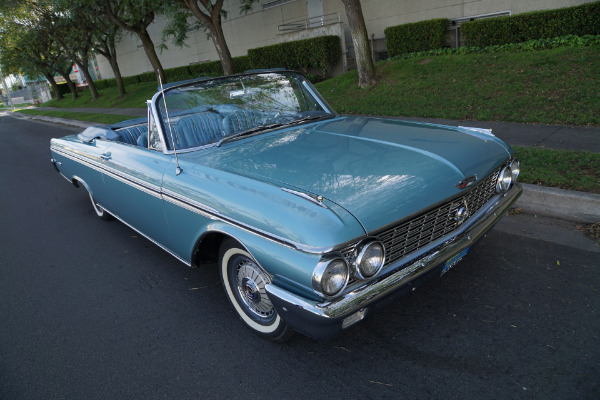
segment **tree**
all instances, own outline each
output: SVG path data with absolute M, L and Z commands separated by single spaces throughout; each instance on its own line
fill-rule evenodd
M 360 0 L 341 0 L 344 5 L 350 28 L 356 59 L 359 78 L 359 86 L 363 88 L 374 84 L 376 80 L 375 75 L 375 68 L 372 58 L 370 45 L 362 11 Z
M 94 28 L 91 21 L 85 18 L 85 13 L 80 13 L 81 9 L 76 8 L 72 9 L 62 8 L 58 2 L 51 8 L 45 10 L 46 17 L 50 22 L 52 26 L 50 33 L 65 52 L 78 67 L 83 74 L 85 78 L 93 100 L 95 100 L 100 96 L 89 71 L 90 63 L 89 55 L 91 47 L 91 39 L 93 34 Z
M 5 68 L 14 72 L 23 72 L 32 76 L 43 75 L 50 82 L 59 100 L 63 98 L 54 79 L 55 72 L 63 77 L 72 94 L 73 98 L 77 98 L 78 94 L 75 85 L 69 80 L 69 74 L 72 68 L 72 61 L 65 55 L 63 50 L 54 39 L 52 35 L 53 28 L 49 21 L 41 17 L 39 3 L 34 0 L 18 2 L 0 1 L 0 37 L 1 57 L 0 62 Z
M 107 59 L 115 77 L 120 96 L 123 97 L 126 93 L 123 81 L 117 60 L 116 43 L 120 40 L 123 30 L 110 19 L 104 12 L 104 1 L 82 0 L 56 0 L 60 5 L 66 15 L 70 15 L 71 23 L 76 26 L 82 32 L 77 36 L 79 41 L 84 40 L 87 42 L 87 46 Z
M 173 9 L 171 23 L 165 30 L 166 36 L 174 36 L 175 43 L 181 46 L 187 37 L 187 33 L 191 25 L 188 21 L 187 16 L 191 13 L 208 32 L 212 40 L 221 62 L 223 69 L 225 75 L 230 75 L 234 73 L 233 60 L 222 30 L 222 17 L 226 17 L 227 13 L 223 8 L 223 4 L 224 0 L 172 0 L 172 3 L 180 6 Z M 251 11 L 252 7 L 258 0 L 240 0 L 240 11 L 245 12 Z
M 104 13 L 116 24 L 121 28 L 137 35 L 141 41 L 147 56 L 157 76 L 162 82 L 166 82 L 165 74 L 155 49 L 154 44 L 146 28 L 154 21 L 155 16 L 164 12 L 165 3 L 159 0 L 98 0 L 103 6 Z
M 100 14 L 92 14 L 98 17 L 97 21 L 99 29 L 93 34 L 91 44 L 94 50 L 103 56 L 108 60 L 115 77 L 120 97 L 123 97 L 126 93 L 125 87 L 117 60 L 116 44 L 120 38 L 121 29 L 115 24 L 111 23 L 100 17 Z

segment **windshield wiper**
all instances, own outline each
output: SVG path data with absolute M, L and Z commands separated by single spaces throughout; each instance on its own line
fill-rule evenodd
M 222 144 L 235 140 L 244 136 L 250 135 L 261 131 L 273 129 L 281 126 L 285 124 L 277 123 L 273 123 L 275 124 L 270 124 L 258 126 L 223 138 L 217 142 L 216 147 L 218 147 Z
M 314 120 L 327 119 L 335 117 L 335 115 L 331 114 L 326 114 L 324 115 L 316 115 L 308 116 L 285 123 L 277 123 L 262 125 L 243 131 L 234 134 L 223 138 L 217 142 L 216 147 L 218 147 L 225 143 L 262 131 L 268 130 L 283 126 L 292 126 L 301 123 Z
M 294 125 L 305 122 L 315 120 L 325 119 L 329 119 L 335 117 L 335 115 L 331 114 L 323 114 L 319 115 L 312 115 L 303 117 L 292 121 L 286 124 L 287 125 Z

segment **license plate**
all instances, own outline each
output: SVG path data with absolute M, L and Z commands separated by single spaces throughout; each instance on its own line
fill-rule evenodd
M 444 274 L 449 270 L 455 266 L 468 252 L 470 248 L 466 248 L 460 252 L 448 260 L 447 260 L 441 273 L 440 272 L 440 276 Z

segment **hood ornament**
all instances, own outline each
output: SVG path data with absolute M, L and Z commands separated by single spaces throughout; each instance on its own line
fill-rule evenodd
M 476 174 L 461 180 L 458 184 L 454 185 L 461 190 L 463 190 L 469 187 L 478 180 L 477 176 Z

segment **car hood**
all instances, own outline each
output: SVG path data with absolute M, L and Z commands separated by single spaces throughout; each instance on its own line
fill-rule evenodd
M 497 168 L 512 152 L 511 148 L 490 133 L 468 129 L 387 119 L 358 117 L 339 117 L 334 119 L 276 131 L 228 143 L 206 154 L 196 153 L 207 166 L 324 198 L 341 206 L 356 218 L 368 232 L 426 208 L 460 192 L 456 185 L 463 179 L 476 175 L 479 181 Z

